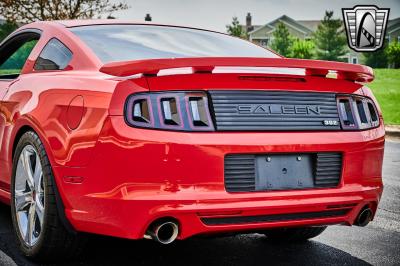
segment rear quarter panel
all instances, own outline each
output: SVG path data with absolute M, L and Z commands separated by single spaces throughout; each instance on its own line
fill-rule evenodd
M 61 166 L 76 167 L 85 165 L 90 161 L 90 156 L 104 121 L 108 113 L 108 107 L 116 82 L 108 79 L 103 75 L 97 76 L 91 73 L 71 71 L 67 72 L 39 73 L 22 75 L 18 81 L 11 86 L 2 101 L 1 115 L 5 122 L 4 135 L 0 148 L 0 163 L 1 183 L 8 185 L 10 184 L 12 161 L 12 153 L 17 141 L 16 137 L 20 129 L 28 126 L 37 132 L 44 145 L 51 163 L 53 167 Z M 70 120 L 75 121 L 76 128 L 72 129 Z M 72 99 L 79 97 L 77 101 Z

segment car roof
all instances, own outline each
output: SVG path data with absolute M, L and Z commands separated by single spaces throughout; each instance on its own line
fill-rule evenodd
M 132 20 L 110 19 L 89 19 L 87 20 L 63 20 L 47 21 L 43 23 L 47 23 L 51 24 L 55 23 L 60 24 L 67 28 L 80 27 L 84 26 L 105 25 L 141 25 L 160 26 L 171 27 L 191 29 L 198 30 L 207 31 L 216 33 L 225 34 L 226 36 L 226 33 L 210 30 L 201 28 L 191 27 L 179 25 L 164 24 L 148 22 L 140 22 Z
M 37 29 L 41 31 L 49 31 L 53 34 L 58 33 L 58 35 L 67 33 L 67 36 L 71 31 L 67 29 L 79 27 L 101 25 L 140 25 L 172 27 L 187 29 L 198 30 L 216 33 L 217 34 L 228 35 L 228 34 L 221 32 L 214 31 L 205 29 L 175 25 L 162 24 L 145 22 L 141 22 L 130 20 L 108 19 L 94 19 L 90 20 L 65 20 L 43 21 L 38 21 L 27 24 L 16 30 L 11 36 L 27 30 Z M 274 53 L 281 57 L 280 55 L 270 49 L 266 49 Z M 90 48 L 88 51 L 92 52 Z
M 107 25 L 126 24 L 149 25 L 158 25 L 160 24 L 156 24 L 147 22 L 139 22 L 131 20 L 108 19 L 89 19 L 87 20 L 61 20 L 53 21 L 61 24 L 65 26 L 66 27 L 77 27 L 81 26 L 100 25 Z M 48 23 L 52 23 L 51 21 Z

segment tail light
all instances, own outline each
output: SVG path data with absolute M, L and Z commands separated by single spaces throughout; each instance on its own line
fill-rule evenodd
M 135 127 L 149 128 L 182 131 L 214 131 L 214 126 L 211 117 L 207 94 L 204 92 L 191 92 L 172 92 L 164 93 L 160 92 L 148 93 L 140 93 L 131 95 L 126 102 L 125 115 L 126 120 L 129 125 Z
M 338 109 L 342 128 L 345 130 L 361 130 L 373 128 L 379 126 L 379 118 L 376 107 L 372 100 L 366 97 L 351 95 L 341 95 L 337 97 Z

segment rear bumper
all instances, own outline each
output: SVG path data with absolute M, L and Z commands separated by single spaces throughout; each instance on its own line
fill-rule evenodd
M 128 127 L 121 116 L 114 116 L 107 119 L 96 147 L 96 151 L 89 165 L 83 168 L 54 167 L 57 183 L 66 208 L 66 215 L 76 230 L 133 239 L 142 238 L 148 226 L 159 218 L 170 217 L 178 220 L 180 227 L 179 238 L 183 239 L 197 234 L 219 232 L 256 231 L 272 227 L 336 224 L 352 225 L 360 210 L 368 204 L 375 213 L 382 191 L 382 180 L 381 175 L 384 141 L 384 126 L 367 131 L 357 132 L 326 132 L 222 133 L 190 133 L 146 130 Z M 239 153 L 259 154 L 270 153 L 329 152 L 343 152 L 343 170 L 340 185 L 336 188 L 265 192 L 229 193 L 224 190 L 224 158 L 226 154 Z M 81 183 L 71 183 L 65 177 L 83 177 Z M 275 217 L 272 222 L 268 217 Z

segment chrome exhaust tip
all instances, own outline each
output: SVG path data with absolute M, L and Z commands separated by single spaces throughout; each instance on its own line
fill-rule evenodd
M 355 225 L 363 227 L 369 224 L 369 223 L 372 219 L 373 214 L 371 209 L 369 208 L 364 208 L 359 214 L 356 219 L 355 223 L 354 223 Z
M 144 238 L 149 239 L 151 239 L 157 242 L 165 245 L 170 244 L 176 240 L 178 236 L 179 231 L 179 227 L 177 223 L 173 221 L 167 221 L 165 222 L 155 223 L 155 224 L 151 226 L 144 237 Z

